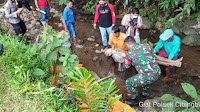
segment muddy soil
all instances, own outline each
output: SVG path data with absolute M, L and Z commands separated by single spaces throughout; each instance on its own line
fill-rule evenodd
M 181 83 L 184 82 L 188 82 L 194 85 L 197 89 L 198 90 L 200 90 L 199 81 L 200 83 L 200 78 L 198 77 L 200 74 L 200 47 L 192 47 L 186 46 L 182 44 L 181 47 L 181 51 L 179 55 L 184 57 L 183 64 L 181 68 L 172 68 L 170 78 L 168 82 L 162 82 L 161 80 L 165 75 L 164 69 L 163 71 L 162 69 L 162 74 L 160 78 L 156 82 L 152 84 L 149 98 L 158 97 L 156 96 L 161 96 L 166 93 L 168 93 L 184 98 L 188 97 L 184 94 L 184 93 L 181 87 Z M 95 72 L 100 76 L 98 77 L 103 77 L 107 76 L 109 71 L 111 70 L 110 67 L 110 59 L 109 59 L 103 54 L 99 54 L 95 53 L 95 50 L 100 50 L 101 48 L 101 36 L 99 30 L 99 29 L 94 30 L 92 26 L 92 21 L 90 22 L 77 21 L 76 26 L 76 28 L 77 36 L 84 40 L 84 48 L 82 49 L 78 49 L 76 50 L 76 54 L 77 54 L 81 63 L 88 69 Z M 125 80 L 132 76 L 136 74 L 137 73 L 133 73 L 131 69 L 129 69 L 124 72 L 116 72 L 115 76 L 118 89 L 120 89 L 119 94 L 123 94 L 123 99 L 127 98 L 125 86 Z M 157 31 L 155 34 L 151 35 L 149 31 L 147 30 L 140 30 L 141 34 L 140 36 L 142 39 L 147 38 L 152 42 L 157 42 L 161 33 Z M 95 42 L 91 42 L 87 40 L 87 38 L 93 36 L 97 37 Z M 96 56 L 99 58 L 95 61 L 92 59 Z M 97 47 L 94 45 L 98 44 L 99 46 Z M 116 65 L 116 69 L 117 71 L 117 67 Z
M 181 68 L 172 68 L 170 78 L 168 82 L 163 82 L 161 79 L 165 76 L 165 72 L 162 66 L 162 74 L 158 80 L 152 84 L 150 92 L 150 96 L 147 98 L 152 98 L 161 96 L 164 94 L 169 93 L 176 96 L 186 99 L 191 99 L 184 92 L 181 87 L 181 83 L 183 82 L 187 82 L 193 84 L 196 88 L 199 94 L 200 94 L 200 85 L 199 87 L 200 79 L 200 47 L 194 47 L 186 46 L 182 44 L 181 47 L 181 51 L 179 55 L 184 57 L 183 64 Z M 89 70 L 96 72 L 100 78 L 107 76 L 109 71 L 111 71 L 110 66 L 110 59 L 109 59 L 103 54 L 99 54 L 95 53 L 95 50 L 100 50 L 101 48 L 101 37 L 99 29 L 94 30 L 92 26 L 93 19 L 92 21 L 93 16 L 89 15 L 84 15 L 76 11 L 75 13 L 76 17 L 76 22 L 75 26 L 76 32 L 78 37 L 85 41 L 84 42 L 83 44 L 84 48 L 80 49 L 76 49 L 76 54 L 78 55 L 80 62 L 81 63 Z M 120 89 L 119 93 L 117 94 L 123 94 L 123 99 L 124 99 L 128 98 L 126 94 L 126 90 L 125 83 L 126 79 L 127 79 L 136 74 L 136 73 L 131 70 L 133 69 L 129 69 L 124 72 L 118 72 L 116 71 L 115 75 L 117 88 Z M 148 30 L 140 30 L 140 39 L 149 38 L 147 39 L 154 43 L 158 42 L 160 33 L 161 32 L 157 31 L 152 35 L 151 34 Z M 49 21 L 50 25 L 52 25 L 54 29 L 58 30 L 59 31 L 64 30 L 64 28 L 60 28 L 54 23 L 56 23 L 60 22 L 60 18 L 50 18 Z M 93 42 L 88 41 L 87 38 L 92 36 L 95 36 L 96 40 Z M 120 19 L 117 19 L 117 24 L 120 24 Z M 98 59 L 94 60 L 92 59 L 98 55 Z M 185 36 L 181 35 L 180 37 L 182 38 Z M 116 65 L 116 70 L 117 70 L 117 66 Z

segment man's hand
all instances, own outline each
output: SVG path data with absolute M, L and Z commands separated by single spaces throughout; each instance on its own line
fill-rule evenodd
M 94 29 L 96 29 L 96 24 L 93 24 Z
M 113 22 L 112 27 L 116 25 L 114 24 Z
M 21 8 L 19 8 L 16 12 L 19 16 L 20 14 L 21 13 L 23 9 Z

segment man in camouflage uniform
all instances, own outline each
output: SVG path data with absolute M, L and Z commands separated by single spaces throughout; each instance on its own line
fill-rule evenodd
M 142 95 L 145 96 L 149 95 L 148 94 L 149 88 L 152 83 L 158 79 L 161 73 L 160 69 L 157 63 L 156 62 L 156 55 L 154 51 L 149 45 L 143 44 L 136 44 L 136 43 L 133 37 L 129 36 L 123 41 L 125 42 L 128 49 L 128 51 L 125 58 L 125 68 L 129 68 L 131 65 L 135 66 L 135 67 L 138 72 L 138 74 L 126 80 L 126 84 L 128 91 L 128 96 L 132 97 L 131 98 L 131 100 L 127 100 L 126 103 L 132 106 L 132 105 L 136 105 L 139 103 L 137 99 L 136 99 L 138 95 L 138 91 L 137 91 L 136 87 L 142 87 L 143 89 Z

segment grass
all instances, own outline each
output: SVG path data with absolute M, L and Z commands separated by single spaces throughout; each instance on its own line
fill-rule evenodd
M 40 110 L 43 108 L 40 105 L 41 101 L 36 97 L 35 98 L 31 98 L 27 96 L 16 94 L 15 89 L 16 88 L 10 88 L 8 84 L 7 83 L 6 75 L 5 71 L 0 70 L 0 112 L 16 112 L 23 111 L 27 111 L 31 112 L 29 111 L 35 112 Z

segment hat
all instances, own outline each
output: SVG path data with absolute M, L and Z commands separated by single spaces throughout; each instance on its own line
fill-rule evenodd
M 172 29 L 167 29 L 160 35 L 160 39 L 164 41 L 165 41 L 174 35 L 174 33 Z

